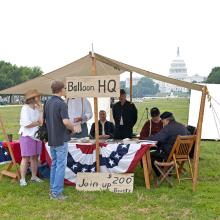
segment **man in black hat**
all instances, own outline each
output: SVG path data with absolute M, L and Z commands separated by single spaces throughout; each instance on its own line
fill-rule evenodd
M 160 132 L 154 135 L 147 138 L 149 140 L 156 141 L 158 142 L 156 151 L 151 152 L 151 156 L 152 166 L 156 174 L 159 176 L 160 174 L 156 167 L 154 165 L 154 161 L 156 160 L 162 162 L 163 160 L 167 160 L 168 157 L 170 153 L 178 135 L 189 135 L 189 133 L 186 127 L 182 124 L 176 121 L 175 118 L 171 112 L 164 112 L 160 117 L 162 121 L 164 127 L 163 128 Z
M 121 89 L 120 92 L 119 102 L 118 102 L 114 105 L 112 110 L 113 112 L 113 116 L 115 123 L 115 129 L 114 138 L 117 139 L 132 138 L 133 128 L 137 120 L 137 110 L 134 104 L 126 100 L 126 93 L 124 89 Z

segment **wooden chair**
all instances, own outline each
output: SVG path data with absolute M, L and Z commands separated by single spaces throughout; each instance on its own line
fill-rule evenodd
M 191 177 L 189 178 L 182 178 L 182 180 L 185 179 L 193 179 L 193 175 L 192 166 L 189 155 L 192 148 L 194 144 L 196 139 L 196 135 L 191 135 L 189 136 L 177 136 L 177 137 L 176 141 L 168 158 L 167 162 L 174 161 L 175 168 L 178 181 L 180 182 L 180 175 L 183 169 L 185 162 L 187 162 L 189 167 L 189 173 Z
M 188 162 L 189 168 L 190 178 L 184 178 L 185 179 L 193 179 L 193 176 L 192 167 L 189 155 L 193 145 L 194 145 L 196 139 L 196 135 L 192 135 L 188 136 L 177 136 L 177 138 L 175 142 L 167 160 L 162 162 L 155 161 L 155 165 L 161 174 L 162 175 L 159 182 L 160 183 L 164 180 L 166 180 L 172 187 L 172 184 L 170 180 L 168 180 L 174 165 L 176 172 L 176 174 L 178 181 L 183 180 L 183 177 L 181 180 L 180 177 L 185 162 Z
M 174 161 L 168 162 L 162 162 L 154 161 L 154 164 L 156 168 L 157 168 L 161 175 L 158 182 L 158 178 L 155 183 L 156 188 L 158 184 L 159 185 L 165 180 L 167 181 L 170 186 L 174 186 L 173 185 L 172 181 L 171 181 L 169 176 L 171 173 L 174 167 Z
M 187 129 L 190 133 L 190 135 L 197 135 L 197 128 L 193 126 L 189 125 L 186 127 Z M 194 143 L 190 152 L 189 156 L 192 160 L 194 157 L 194 155 L 195 143 Z
M 12 148 L 8 138 L 4 124 L 2 120 L 1 115 L 0 116 L 0 126 L 2 129 L 3 134 L 6 140 L 7 146 L 6 150 L 7 150 L 10 155 L 12 159 L 10 163 L 2 170 L 0 172 L 0 181 L 2 180 L 3 176 L 6 176 L 12 178 L 13 181 L 19 181 L 20 179 L 20 172 L 18 167 L 17 166 L 16 160 L 15 160 Z

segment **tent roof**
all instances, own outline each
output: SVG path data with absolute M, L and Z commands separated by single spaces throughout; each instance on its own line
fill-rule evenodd
M 56 70 L 33 79 L 12 87 L 4 90 L 0 91 L 0 94 L 19 94 L 21 95 L 25 93 L 29 90 L 35 88 L 39 90 L 43 94 L 47 95 L 51 95 L 50 85 L 52 81 L 57 80 L 65 81 L 65 77 L 78 76 L 87 76 L 92 75 L 91 70 L 92 61 L 91 60 L 91 52 L 90 54 L 75 61 Z M 150 72 L 133 66 L 129 65 L 123 63 L 109 58 L 96 53 L 95 52 L 96 62 L 97 75 L 119 75 L 126 71 L 131 72 L 135 72 L 153 79 L 161 81 L 183 87 L 195 90 L 202 91 L 203 86 L 171 78 Z

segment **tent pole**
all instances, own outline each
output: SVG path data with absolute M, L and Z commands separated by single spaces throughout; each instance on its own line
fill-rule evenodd
M 196 189 L 197 182 L 198 176 L 199 167 L 198 166 L 199 162 L 200 148 L 201 138 L 202 130 L 202 126 L 204 114 L 205 106 L 206 96 L 208 91 L 206 86 L 204 86 L 202 90 L 202 95 L 201 99 L 199 115 L 197 127 L 197 132 L 195 145 L 194 158 L 194 164 L 193 169 L 194 167 L 193 178 L 193 191 L 197 190 Z
M 130 102 L 132 102 L 133 90 L 133 86 L 132 88 L 133 83 L 133 79 L 132 72 L 130 72 Z
M 100 172 L 100 159 L 99 154 L 100 156 L 99 140 L 99 133 L 98 116 L 98 98 L 96 97 L 94 97 L 94 109 L 95 125 L 95 136 L 96 152 L 96 172 Z M 94 55 L 91 56 L 92 62 L 92 73 L 93 75 L 97 75 L 96 66 L 96 59 Z

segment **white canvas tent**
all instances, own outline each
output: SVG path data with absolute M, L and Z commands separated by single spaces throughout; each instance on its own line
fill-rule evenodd
M 56 70 L 46 74 L 13 87 L 0 91 L 0 94 L 23 94 L 30 89 L 37 88 L 43 95 L 50 95 L 51 93 L 50 86 L 52 81 L 56 80 L 60 80 L 65 82 L 66 77 L 76 76 L 107 75 L 118 75 L 124 72 L 130 72 L 130 96 L 132 93 L 132 73 L 134 72 L 150 78 L 172 84 L 182 87 L 202 92 L 198 121 L 197 128 L 197 134 L 195 147 L 194 160 L 194 168 L 193 187 L 193 191 L 195 191 L 197 182 L 198 172 L 198 167 L 200 147 L 201 136 L 203 117 L 204 110 L 205 104 L 205 99 L 208 92 L 206 87 L 202 85 L 195 84 L 171 78 L 164 76 L 123 63 L 98 54 L 88 53 L 90 54 L 78 60 Z M 97 165 L 99 160 L 98 145 L 98 126 L 97 113 L 98 109 L 97 104 L 97 98 L 94 98 L 95 113 L 96 129 L 96 157 Z
M 220 120 L 219 122 L 220 116 L 220 85 L 218 84 L 204 84 L 207 86 L 211 100 L 209 97 L 206 97 L 206 103 L 205 107 L 203 123 L 202 136 L 201 138 L 205 140 L 220 140 Z M 193 90 L 191 91 L 190 102 L 189 111 L 188 124 L 196 127 L 197 125 L 198 118 L 199 112 L 199 108 L 198 108 L 200 104 L 201 94 L 200 92 Z
M 92 63 L 90 54 L 65 66 L 36 78 L 20 84 L 16 86 L 0 91 L 0 94 L 24 94 L 28 90 L 33 88 L 37 88 L 40 92 L 46 95 L 50 95 L 51 93 L 50 85 L 52 81 L 57 80 L 65 81 L 65 77 L 78 76 L 85 76 L 92 75 L 91 71 L 91 67 Z M 96 75 L 119 75 L 125 72 L 135 72 L 140 74 L 157 80 L 162 81 L 195 90 L 202 91 L 203 86 L 194 84 L 187 82 L 174 79 L 157 74 L 148 71 L 129 65 L 123 63 L 97 54 L 95 54 L 96 60 Z

